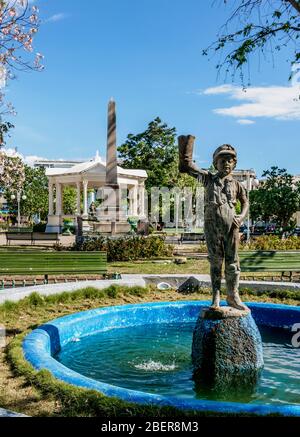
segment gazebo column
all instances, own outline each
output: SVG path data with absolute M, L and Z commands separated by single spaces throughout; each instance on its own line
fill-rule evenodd
M 130 216 L 134 215 L 133 214 L 133 195 L 132 195 L 133 193 L 132 188 L 129 188 L 128 191 L 128 211 L 127 215 Z
M 48 215 L 46 228 L 46 232 L 55 232 L 59 233 L 61 230 L 61 219 L 60 215 L 58 215 L 59 208 L 57 205 L 57 194 L 56 195 L 56 212 L 54 215 L 54 203 L 53 205 L 54 197 L 54 185 L 53 180 L 49 178 L 48 187 L 49 196 L 48 207 L 49 208 Z M 56 183 L 56 193 L 60 192 L 59 186 L 58 188 Z
M 52 215 L 54 214 L 53 201 L 53 185 L 52 181 L 49 180 L 48 187 L 49 194 L 48 201 L 48 215 Z
M 133 216 L 137 216 L 138 214 L 138 190 L 136 185 L 134 185 L 132 189 L 132 204 L 131 213 Z
M 76 215 L 79 216 L 81 215 L 81 183 L 78 181 L 76 184 L 77 191 L 76 194 L 77 194 L 76 198 L 77 210 Z
M 140 218 L 144 218 L 145 216 L 145 189 L 144 184 L 139 186 L 139 209 L 138 214 Z
M 55 215 L 58 216 L 60 216 L 62 213 L 62 184 L 58 182 L 56 184 L 56 211 Z
M 82 218 L 87 219 L 88 217 L 88 182 L 89 181 L 85 180 L 83 182 L 83 213 Z
M 49 194 L 49 210 L 46 228 L 46 232 L 61 233 L 61 224 L 62 202 L 62 184 L 58 182 L 55 183 L 56 190 L 56 194 L 55 198 L 56 202 L 56 210 L 54 215 L 53 206 L 53 191 L 54 185 L 50 179 L 48 184 Z
M 90 189 L 88 193 L 88 208 L 90 208 L 91 204 L 95 202 L 95 192 L 94 188 L 93 190 Z

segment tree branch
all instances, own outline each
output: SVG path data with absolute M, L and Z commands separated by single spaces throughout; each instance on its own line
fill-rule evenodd
M 291 4 L 292 7 L 293 5 L 294 9 L 296 9 L 299 14 L 300 14 L 300 1 L 296 0 L 284 0 Z

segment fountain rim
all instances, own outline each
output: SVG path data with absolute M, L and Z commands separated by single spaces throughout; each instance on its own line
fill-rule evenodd
M 159 395 L 136 390 L 128 389 L 92 379 L 70 369 L 57 361 L 53 356 L 53 351 L 57 346 L 51 327 L 59 333 L 71 323 L 74 324 L 90 322 L 104 315 L 109 316 L 124 312 L 147 309 L 179 309 L 183 307 L 193 306 L 199 308 L 210 305 L 210 301 L 188 300 L 190 301 L 160 302 L 155 302 L 123 305 L 104 307 L 80 312 L 55 319 L 33 330 L 24 338 L 22 346 L 25 359 L 37 370 L 45 369 L 51 372 L 54 377 L 66 383 L 88 389 L 96 390 L 109 397 L 117 397 L 126 402 L 169 407 L 186 410 L 206 411 L 229 414 L 246 413 L 263 416 L 273 414 L 277 414 L 285 416 L 300 416 L 300 405 L 286 404 L 282 405 L 253 404 L 233 402 L 203 400 L 199 399 L 185 399 L 180 397 Z M 293 312 L 300 316 L 300 307 L 280 304 L 248 302 L 249 309 L 259 312 L 265 310 L 270 313 L 274 310 L 286 313 Z M 120 326 L 114 326 L 115 329 L 120 329 Z M 132 326 L 137 324 L 127 325 Z

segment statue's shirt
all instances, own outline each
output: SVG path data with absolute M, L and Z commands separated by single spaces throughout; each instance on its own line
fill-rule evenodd
M 220 178 L 218 173 L 214 174 L 208 172 L 198 174 L 198 181 L 202 183 L 205 189 L 204 206 L 205 221 L 214 221 L 218 216 L 221 220 L 223 218 L 229 226 L 235 214 L 235 207 L 238 199 L 243 203 L 247 201 L 247 196 L 246 191 L 240 182 L 236 180 L 230 175 L 224 178 Z

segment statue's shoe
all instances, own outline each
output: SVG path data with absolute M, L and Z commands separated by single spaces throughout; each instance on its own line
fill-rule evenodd
M 220 307 L 220 296 L 218 295 L 214 297 L 211 305 L 210 306 L 211 309 L 219 309 Z
M 233 294 L 226 297 L 228 298 L 226 300 L 228 305 L 239 310 L 246 311 L 250 311 L 250 310 L 247 306 L 243 304 L 238 294 L 236 293 Z

